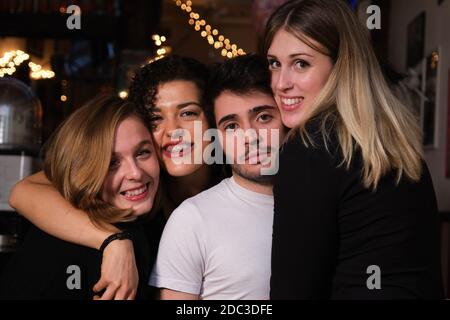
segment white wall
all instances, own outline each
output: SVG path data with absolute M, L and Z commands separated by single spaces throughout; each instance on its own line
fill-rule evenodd
M 437 129 L 436 133 L 437 145 L 437 149 L 425 150 L 425 157 L 431 172 L 438 199 L 438 203 L 440 211 L 450 211 L 450 178 L 445 178 L 445 170 L 447 141 L 448 137 L 446 135 L 448 123 L 448 75 L 450 67 L 450 0 L 445 0 L 439 7 L 436 0 L 391 0 L 390 32 L 389 39 L 389 61 L 397 71 L 406 72 L 407 40 L 407 25 L 422 11 L 426 11 L 425 46 L 425 56 L 428 56 L 435 48 L 440 48 L 440 63 L 438 74 L 436 125 Z

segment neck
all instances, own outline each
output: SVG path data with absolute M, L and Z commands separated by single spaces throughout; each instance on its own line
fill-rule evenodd
M 257 182 L 246 179 L 237 174 L 233 173 L 233 177 L 237 184 L 244 188 L 254 192 L 266 195 L 273 195 L 273 185 L 271 184 L 267 184 L 257 183 Z
M 212 175 L 210 166 L 205 164 L 194 172 L 186 176 L 179 177 L 175 177 L 171 176 L 168 180 L 168 189 L 175 206 L 177 206 L 182 203 L 186 199 L 196 195 L 209 187 L 211 183 L 211 175 Z

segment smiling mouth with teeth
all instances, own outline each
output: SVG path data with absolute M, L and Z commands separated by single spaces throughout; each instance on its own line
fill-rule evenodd
M 300 106 L 303 101 L 304 101 L 304 97 L 299 97 L 301 98 L 281 98 L 282 106 L 285 110 L 290 111 Z
M 193 146 L 193 143 L 181 143 L 176 145 L 167 147 L 163 149 L 163 154 L 170 158 L 177 157 L 181 157 L 186 154 L 189 153 Z
M 305 98 L 290 98 L 288 99 L 282 98 L 282 102 L 287 105 L 291 105 L 296 104 L 302 101 Z
M 136 200 L 146 196 L 148 189 L 150 183 L 148 183 L 141 187 L 142 188 L 126 191 L 120 192 L 121 195 L 130 200 Z

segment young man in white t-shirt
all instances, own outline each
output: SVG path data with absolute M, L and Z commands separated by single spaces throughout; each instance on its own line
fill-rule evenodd
M 217 185 L 183 202 L 172 214 L 167 223 L 161 239 L 156 263 L 150 279 L 150 285 L 161 289 L 161 299 L 269 299 L 273 210 L 272 181 L 280 142 L 284 135 L 284 130 L 279 113 L 270 88 L 270 75 L 264 58 L 252 55 L 248 55 L 228 60 L 214 69 L 208 86 L 209 104 L 205 110 L 210 119 L 216 123 L 222 148 L 232 168 L 232 177 L 224 180 Z M 240 129 L 247 133 L 253 131 L 255 135 L 242 136 Z M 245 149 L 235 146 L 244 141 Z

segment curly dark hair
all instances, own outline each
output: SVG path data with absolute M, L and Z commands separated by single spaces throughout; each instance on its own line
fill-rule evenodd
M 140 109 L 150 115 L 155 105 L 155 100 L 157 93 L 157 89 L 159 85 L 172 81 L 179 80 L 191 81 L 196 85 L 200 92 L 200 102 L 203 107 L 204 103 L 204 94 L 207 81 L 209 74 L 207 66 L 195 59 L 187 57 L 183 57 L 178 55 L 171 55 L 146 65 L 142 67 L 136 72 L 129 89 L 129 100 L 133 102 Z
M 207 85 L 208 89 L 205 96 L 205 114 L 212 127 L 216 127 L 215 122 L 214 103 L 217 98 L 222 92 L 227 91 L 240 95 L 244 95 L 255 91 L 265 93 L 269 95 L 273 95 L 270 82 L 271 76 L 266 58 L 256 54 L 249 54 L 240 56 L 227 60 L 221 64 L 217 64 L 210 69 L 210 77 Z

